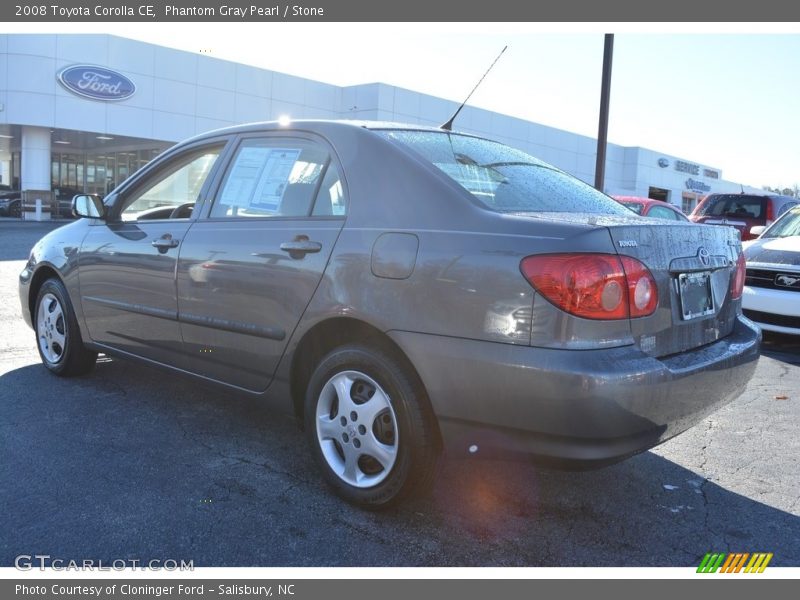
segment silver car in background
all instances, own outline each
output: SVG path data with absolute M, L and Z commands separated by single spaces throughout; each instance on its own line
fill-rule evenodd
M 744 313 L 766 331 L 795 335 L 800 335 L 800 206 L 789 210 L 772 225 L 761 232 L 759 238 L 745 243 L 746 277 L 742 300 Z
M 325 478 L 346 500 L 368 507 L 383 507 L 426 488 L 434 478 L 436 458 L 444 448 L 453 456 L 533 457 L 570 466 L 603 466 L 641 452 L 678 434 L 741 393 L 755 370 L 761 332 L 740 313 L 745 263 L 737 233 L 728 228 L 644 219 L 564 172 L 500 143 L 444 130 L 373 123 L 300 121 L 289 124 L 262 123 L 215 131 L 179 144 L 142 169 L 105 199 L 80 195 L 74 200 L 77 220 L 38 241 L 20 278 L 20 299 L 46 368 L 61 376 L 79 375 L 91 370 L 98 352 L 135 359 L 263 398 L 298 417 Z

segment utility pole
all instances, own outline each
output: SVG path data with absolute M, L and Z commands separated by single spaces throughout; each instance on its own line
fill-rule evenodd
M 597 143 L 597 156 L 595 172 L 595 188 L 602 192 L 604 187 L 608 124 L 609 104 L 613 50 L 614 34 L 605 34 L 602 78 L 600 108 L 598 138 Z

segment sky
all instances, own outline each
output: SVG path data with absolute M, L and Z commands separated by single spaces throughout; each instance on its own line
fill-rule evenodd
M 74 24 L 32 25 L 35 31 L 110 33 L 340 85 L 382 82 L 457 101 L 463 100 L 503 47 L 509 47 L 472 98 L 469 104 L 593 137 L 597 135 L 604 31 L 615 33 L 608 140 L 625 146 L 641 146 L 721 169 L 724 178 L 753 186 L 792 187 L 800 181 L 800 26 L 792 24 L 722 26 L 637 24 L 549 24 L 309 23 L 158 23 L 143 27 L 127 24 Z

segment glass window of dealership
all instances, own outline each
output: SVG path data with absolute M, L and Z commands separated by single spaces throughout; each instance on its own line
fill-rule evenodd
M 53 152 L 51 162 L 51 189 L 56 190 L 73 190 L 105 196 L 136 171 L 161 152 L 161 148 L 124 151 L 117 152 L 113 151 L 86 153 Z
M 72 194 L 84 192 L 106 195 L 171 144 L 209 130 L 246 122 L 272 120 L 281 117 L 374 120 L 438 126 L 452 115 L 458 103 L 382 83 L 341 87 L 272 71 L 104 34 L 0 34 L 0 63 L 8 66 L 0 75 L 0 189 L 21 190 L 25 218 L 32 218 L 32 198 L 39 198 L 46 208 L 35 219 L 66 213 Z M 724 180 L 720 169 L 643 148 L 608 144 L 605 192 L 616 195 L 647 196 L 669 202 L 688 212 L 708 192 L 753 192 L 757 189 Z M 592 184 L 594 177 L 595 139 L 467 105 L 456 122 L 456 129 L 499 141 L 528 152 Z
M 111 192 L 126 179 L 172 144 L 168 142 L 149 140 L 141 140 L 136 144 L 127 143 L 121 147 L 114 146 L 115 137 L 107 135 L 96 134 L 98 147 L 86 149 L 68 147 L 73 143 L 58 139 L 51 140 L 51 147 L 49 167 L 49 187 L 52 192 L 52 216 L 67 216 L 69 200 L 77 193 L 89 193 L 104 196 Z M 0 183 L 4 189 L 23 190 L 21 174 L 26 152 L 16 150 L 8 153 L 4 159 L 0 158 Z M 82 137 L 86 137 L 88 132 L 80 132 Z M 14 140 L 17 136 L 8 136 L 8 140 Z M 56 131 L 50 131 L 51 139 Z
M 94 153 L 52 152 L 51 157 L 50 181 L 51 189 L 72 189 L 87 193 L 104 195 L 110 192 L 129 176 L 159 154 L 164 148 L 149 149 L 120 152 L 111 151 Z M 14 189 L 20 189 L 20 174 L 21 152 L 10 152 L 9 158 L 0 172 L 0 184 L 5 184 Z

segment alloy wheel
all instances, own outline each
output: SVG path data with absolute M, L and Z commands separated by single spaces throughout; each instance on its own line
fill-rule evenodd
M 330 468 L 344 482 L 357 488 L 368 488 L 379 484 L 388 476 L 397 459 L 399 442 L 396 416 L 389 397 L 377 382 L 362 372 L 349 370 L 338 373 L 329 379 L 322 389 L 317 402 L 316 421 L 317 439 L 324 458 Z

